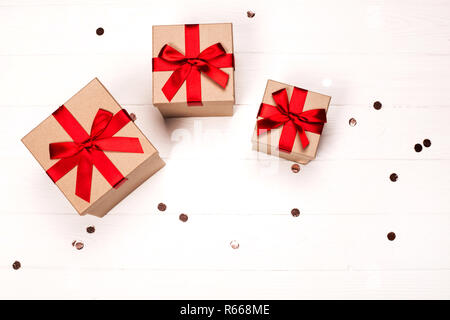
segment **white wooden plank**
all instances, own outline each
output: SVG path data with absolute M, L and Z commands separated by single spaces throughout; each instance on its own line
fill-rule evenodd
M 0 54 L 62 54 L 87 53 L 92 54 L 118 52 L 151 53 L 151 26 L 158 24 L 172 24 L 222 22 L 233 22 L 236 52 L 241 53 L 255 52 L 280 53 L 353 53 L 391 53 L 408 54 L 415 53 L 438 54 L 450 54 L 448 19 L 450 4 L 446 1 L 361 1 L 355 0 L 329 1 L 246 1 L 232 0 L 224 2 L 213 2 L 206 0 L 191 0 L 189 6 L 180 7 L 176 1 L 161 4 L 150 1 L 47 1 L 5 2 L 0 10 L 0 18 L 4 27 L 0 30 L 1 47 Z M 99 27 L 105 28 L 105 34 L 99 38 L 94 32 Z M 251 20 L 246 16 L 247 9 L 257 13 Z M 43 16 L 49 23 L 42 23 Z
M 450 59 L 444 55 L 415 56 L 395 55 L 364 55 L 350 54 L 346 55 L 284 54 L 251 53 L 247 54 L 236 54 L 236 104 L 259 104 L 268 78 L 270 78 L 302 87 L 332 96 L 332 105 L 356 105 L 371 106 L 378 99 L 385 106 L 449 106 L 450 92 L 447 85 L 450 80 Z M 65 101 L 96 76 L 103 82 L 121 104 L 151 104 L 151 60 L 148 54 L 110 54 L 106 55 L 2 56 L 0 60 L 0 92 L 2 96 L 1 106 L 46 105 L 57 105 Z
M 58 269 L 29 269 L 25 266 L 21 271 L 3 270 L 0 274 L 0 279 L 3 285 L 0 289 L 0 298 L 17 299 L 185 299 L 359 299 L 448 299 L 450 295 L 450 271 L 330 271 L 326 272 L 320 271 L 204 271 L 178 270 L 174 271 L 137 269 L 126 270 L 122 269 L 80 269 L 75 266 Z
M 356 160 L 360 159 L 381 160 L 450 160 L 450 146 L 447 142 L 450 109 L 439 107 L 417 108 L 408 108 L 387 106 L 378 111 L 370 106 L 341 106 L 331 105 L 328 114 L 328 120 L 323 132 L 316 160 Z M 152 142 L 164 158 L 177 159 L 190 159 L 205 162 L 209 160 L 220 161 L 243 159 L 249 160 L 266 159 L 278 160 L 278 158 L 265 156 L 252 150 L 251 140 L 256 120 L 256 116 L 259 104 L 235 106 L 234 117 L 194 118 L 177 118 L 164 120 L 156 108 L 150 105 L 143 106 L 123 105 L 127 110 L 137 115 L 136 123 Z M 19 140 L 56 109 L 59 103 L 46 107 L 7 107 L 1 108 L 3 116 L 11 121 L 4 122 L 0 128 L 0 132 L 6 139 L 0 139 L 0 155 L 7 157 L 19 157 L 23 160 L 29 160 L 27 151 Z M 422 144 L 424 139 L 430 139 L 432 145 L 418 153 L 413 149 L 416 143 Z M 349 125 L 350 118 L 356 118 L 357 124 L 353 127 Z
M 432 215 L 427 212 L 417 215 L 398 212 L 385 215 L 347 215 L 339 216 L 302 214 L 296 218 L 287 213 L 283 215 L 235 215 L 199 214 L 187 212 L 189 219 L 186 223 L 179 221 L 178 214 L 184 210 L 180 205 L 174 204 L 178 210 L 160 213 L 150 206 L 147 213 L 140 215 L 131 215 L 126 212 L 120 214 L 112 213 L 104 219 L 52 214 L 29 215 L 1 214 L 0 241 L 5 244 L 0 253 L 1 266 L 8 267 L 16 260 L 33 268 L 64 268 L 70 266 L 83 269 L 138 269 L 145 268 L 159 270 L 324 270 L 357 270 L 361 271 L 386 270 L 450 270 L 448 227 L 450 222 L 450 215 Z M 86 246 L 78 251 L 71 245 L 74 240 L 82 240 Z M 96 226 L 96 233 L 88 234 L 85 228 L 92 223 Z M 387 233 L 393 231 L 397 236 L 394 241 L 387 240 Z M 239 249 L 232 249 L 230 243 L 233 239 L 239 242 Z
M 447 199 L 450 189 L 450 182 L 448 177 L 450 164 L 449 160 L 397 161 L 364 161 L 358 160 L 336 161 L 316 161 L 311 163 L 297 174 L 291 173 L 290 164 L 286 161 L 276 162 L 272 161 L 216 159 L 176 160 L 168 159 L 166 167 L 137 189 L 111 212 L 115 214 L 144 214 L 156 211 L 156 207 L 159 202 L 165 202 L 169 207 L 169 212 L 185 211 L 200 214 L 266 214 L 288 214 L 292 208 L 298 208 L 305 214 L 325 214 L 334 215 L 357 214 L 385 214 L 406 213 L 417 214 L 424 213 L 433 214 L 450 213 L 450 204 Z M 30 155 L 28 160 L 16 158 L 1 162 L 3 166 L 10 165 L 3 173 L 2 198 L 2 209 L 7 212 L 39 216 L 44 213 L 73 214 L 73 209 L 57 188 Z M 399 175 L 398 181 L 394 183 L 389 180 L 389 175 L 394 172 Z M 22 201 L 25 195 L 28 201 Z
M 138 115 L 137 123 L 159 150 L 167 162 L 167 166 L 131 195 L 123 204 L 118 206 L 113 212 L 146 213 L 151 199 L 150 208 L 155 208 L 158 202 L 171 200 L 178 204 L 182 204 L 183 210 L 199 213 L 237 214 L 241 213 L 258 214 L 287 213 L 294 207 L 301 207 L 302 211 L 317 214 L 376 214 L 394 212 L 423 213 L 450 213 L 450 204 L 445 196 L 449 191 L 450 150 L 446 141 L 448 108 L 383 108 L 380 112 L 371 108 L 349 107 L 332 107 L 329 116 L 330 121 L 325 130 L 317 159 L 306 166 L 297 175 L 290 171 L 291 162 L 272 157 L 251 150 L 250 139 L 255 119 L 256 106 L 238 106 L 234 117 L 206 119 L 173 119 L 165 122 L 152 106 L 129 106 L 128 110 Z M 6 123 L 0 130 L 2 135 L 9 138 L 0 141 L 2 161 L 5 168 L 4 176 L 9 185 L 1 187 L 10 196 L 5 197 L 4 206 L 5 211 L 30 214 L 50 212 L 55 213 L 73 213 L 72 209 L 27 150 L 20 142 L 20 138 L 40 121 L 40 117 L 50 114 L 53 108 L 32 107 L 28 108 L 3 108 L 5 117 L 17 120 Z M 414 152 L 413 145 L 429 137 L 433 145 L 419 153 Z M 352 116 L 359 120 L 357 126 L 350 127 L 347 120 Z M 394 183 L 389 180 L 389 174 L 396 172 L 400 180 Z M 26 193 L 29 201 L 24 202 L 19 199 Z M 322 201 L 323 192 L 327 192 L 326 201 Z M 224 196 L 231 201 L 223 202 Z M 133 201 L 133 206 L 128 206 L 129 201 Z

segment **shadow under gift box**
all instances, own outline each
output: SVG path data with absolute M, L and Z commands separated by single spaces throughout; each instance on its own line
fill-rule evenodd
M 118 203 L 151 176 L 165 165 L 158 152 L 133 121 L 129 121 L 112 137 L 137 137 L 144 153 L 102 151 L 125 178 L 115 189 L 97 169 L 94 164 L 92 175 L 91 193 L 89 202 L 83 199 L 75 194 L 78 165 L 54 183 L 56 184 L 80 215 L 90 214 L 95 216 L 102 217 Z M 123 109 L 120 106 L 99 80 L 95 78 L 64 104 L 67 109 L 89 135 L 94 118 L 100 108 L 115 114 Z M 53 143 L 74 141 L 54 116 L 50 115 L 22 139 L 22 141 L 46 172 L 60 159 L 50 159 L 49 145 Z
M 293 147 L 291 152 L 287 152 L 279 149 L 279 142 L 283 127 L 283 125 L 257 135 L 257 127 L 255 124 L 255 127 L 252 138 L 252 145 L 254 150 L 283 158 L 292 161 L 305 164 L 314 159 L 316 155 L 321 135 L 313 132 L 306 131 L 306 135 L 309 141 L 309 145 L 305 148 L 302 146 L 298 132 L 295 136 Z M 303 111 L 315 109 L 324 109 L 326 113 L 330 103 L 331 97 L 326 95 L 310 91 L 308 91 L 306 97 L 305 102 L 303 107 Z M 268 80 L 262 102 L 269 105 L 276 106 L 272 93 L 282 89 L 286 89 L 289 101 L 290 101 L 294 90 L 294 86 L 271 80 Z
M 216 116 L 232 116 L 235 101 L 234 76 L 234 65 L 229 67 L 218 68 L 229 76 L 228 81 L 225 88 L 223 88 L 202 72 L 200 76 L 201 94 L 202 105 L 188 105 L 186 87 L 186 82 L 185 80 L 170 102 L 162 90 L 167 81 L 174 71 L 159 71 L 153 70 L 152 75 L 153 104 L 158 108 L 164 117 Z M 198 25 L 198 32 L 199 50 L 200 52 L 213 45 L 219 43 L 223 48 L 227 54 L 233 54 L 233 46 L 232 23 L 218 23 L 216 24 L 202 24 Z M 153 58 L 157 58 L 164 46 L 168 45 L 184 55 L 186 54 L 185 25 L 161 25 L 159 26 L 153 26 Z

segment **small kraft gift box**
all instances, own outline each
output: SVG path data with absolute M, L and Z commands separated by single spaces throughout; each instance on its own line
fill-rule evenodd
M 217 24 L 200 24 L 153 26 L 153 40 L 152 79 L 153 103 L 160 111 L 164 117 L 213 116 L 232 116 L 235 99 L 234 88 L 234 61 L 232 27 L 232 23 L 219 23 Z
M 53 181 L 63 193 L 80 215 L 90 214 L 95 216 L 102 217 L 119 202 L 142 183 L 165 165 L 158 152 L 150 142 L 133 122 L 130 116 L 116 101 L 99 80 L 95 78 L 24 137 L 22 141 Z
M 293 161 L 304 164 L 315 158 L 317 151 L 323 127 L 326 122 L 326 116 L 331 97 L 326 95 L 310 91 L 293 86 L 271 80 L 268 80 L 263 99 L 258 112 L 256 125 L 253 134 L 252 141 L 253 149 Z

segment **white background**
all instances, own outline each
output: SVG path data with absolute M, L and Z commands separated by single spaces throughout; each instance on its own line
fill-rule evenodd
M 450 147 L 449 140 L 450 98 L 450 1 L 332 1 L 202 1 L 2 0 L 0 4 L 0 201 L 0 298 L 256 298 L 450 298 Z M 137 115 L 137 123 L 168 164 L 115 208 L 104 218 L 79 217 L 19 140 L 96 75 L 127 110 Z M 236 65 L 236 106 L 233 118 L 193 118 L 164 120 L 151 104 L 151 25 L 161 24 L 204 23 L 209 22 L 233 22 Z M 252 152 L 250 140 L 257 111 L 268 77 L 333 96 L 317 158 L 294 175 L 291 162 Z M 416 154 L 414 144 L 430 138 L 432 146 Z M 84 241 L 85 247 L 79 251 L 72 247 L 72 240 Z M 168 205 L 165 213 L 156 210 L 160 201 Z M 400 177 L 395 184 L 388 179 L 393 171 Z M 398 237 L 390 242 L 385 235 L 392 230 Z M 290 215 L 292 207 L 302 212 L 297 219 Z M 378 111 L 371 106 L 378 99 L 384 106 Z M 185 224 L 178 219 L 180 212 L 190 217 Z M 12 270 L 15 259 L 22 263 L 21 270 Z M 88 235 L 86 227 L 94 224 L 96 232 Z M 239 249 L 231 249 L 231 240 L 239 241 Z M 254 19 L 247 18 L 247 9 L 256 12 Z M 352 116 L 358 121 L 355 127 L 348 126 Z M 106 29 L 102 36 L 95 35 L 98 27 Z

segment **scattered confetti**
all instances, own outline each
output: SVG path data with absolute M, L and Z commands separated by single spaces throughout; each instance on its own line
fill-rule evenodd
M 398 175 L 396 173 L 392 173 L 390 176 L 390 180 L 393 182 L 396 182 L 398 179 Z
M 99 37 L 100 36 L 104 34 L 104 29 L 100 27 L 101 28 L 97 28 L 96 33 Z
M 21 267 L 21 263 L 19 261 L 15 261 L 12 265 L 13 269 L 16 270 L 20 269 Z
M 78 250 L 80 250 L 84 248 L 84 243 L 80 241 L 73 241 L 72 245 Z
M 187 215 L 183 213 L 184 214 L 180 214 L 179 219 L 183 222 L 187 222 L 188 218 L 188 217 Z
M 357 123 L 356 119 L 352 118 L 349 120 L 349 125 L 352 127 L 354 127 Z
M 293 164 L 291 167 L 292 172 L 297 173 L 301 170 L 299 169 L 301 169 L 299 164 Z
M 429 147 L 431 146 L 431 141 L 429 139 L 425 139 L 423 142 L 423 145 L 428 148 Z
M 291 210 L 291 213 L 293 217 L 297 217 L 301 214 L 300 213 L 299 209 L 295 208 Z
M 164 211 L 165 211 L 167 207 L 164 203 L 159 203 L 157 208 L 159 209 L 157 210 Z
M 247 11 L 247 15 L 249 18 L 253 18 L 255 15 L 255 13 L 251 11 Z
M 382 106 L 381 102 L 377 101 L 375 102 L 374 102 L 373 106 L 376 110 L 380 110 L 382 107 Z
M 230 243 L 230 246 L 234 249 L 238 249 L 240 245 L 239 244 L 236 240 L 232 240 Z
M 133 122 L 136 121 L 137 118 L 135 114 L 134 113 L 130 113 L 129 115 L 131 119 Z
M 415 144 L 414 148 L 416 152 L 421 152 L 422 150 L 422 145 L 420 144 Z
M 88 226 L 86 229 L 87 233 L 91 233 L 90 234 L 95 232 L 95 227 L 93 226 Z
M 393 232 L 389 232 L 387 235 L 388 240 L 392 241 L 396 238 L 396 234 Z

